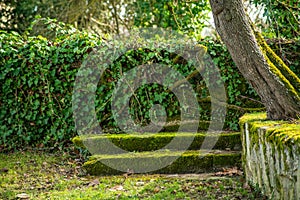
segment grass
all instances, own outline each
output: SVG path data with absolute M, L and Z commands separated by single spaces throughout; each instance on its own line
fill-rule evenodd
M 259 192 L 252 189 L 244 184 L 242 176 L 225 176 L 221 172 L 222 176 L 211 175 L 188 175 L 180 176 L 158 175 L 140 175 L 134 174 L 130 176 L 126 175 L 116 176 L 90 176 L 85 174 L 81 167 L 82 163 L 81 160 L 67 153 L 56 153 L 56 154 L 41 152 L 25 151 L 27 152 L 17 152 L 8 154 L 0 153 L 0 199 L 6 200 L 15 199 L 18 194 L 24 193 L 29 196 L 29 199 L 60 199 L 64 200 L 71 199 L 157 199 L 255 199 L 263 199 Z

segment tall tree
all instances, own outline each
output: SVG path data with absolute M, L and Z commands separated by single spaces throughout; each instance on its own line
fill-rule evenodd
M 260 96 L 267 110 L 267 115 L 269 119 L 294 119 L 300 117 L 300 80 L 268 46 L 260 33 L 255 28 L 255 27 L 246 13 L 244 7 L 242 0 L 210 0 L 210 3 L 212 10 L 217 31 L 223 41 L 227 47 L 231 55 L 239 70 Z

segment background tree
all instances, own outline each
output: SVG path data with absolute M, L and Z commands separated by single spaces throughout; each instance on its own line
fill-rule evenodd
M 300 115 L 300 80 L 283 62 L 269 47 L 259 32 L 256 31 L 254 26 L 245 12 L 242 0 L 210 0 L 217 32 L 218 32 L 228 49 L 235 63 L 243 75 L 250 83 L 260 96 L 267 110 L 268 119 L 283 119 L 298 118 Z
M 181 31 L 186 34 L 191 35 L 199 39 L 203 28 L 207 26 L 207 22 L 209 19 L 208 15 L 210 11 L 209 1 L 205 0 L 194 1 L 162 0 L 137 0 L 134 4 L 135 10 L 134 25 L 137 27 L 156 27 L 171 28 L 174 30 Z
M 132 0 L 108 0 L 104 1 L 94 0 L 53 0 L 45 1 L 25 0 L 21 1 L 17 0 L 0 0 L 0 20 L 1 18 L 0 27 L 4 30 L 11 30 L 19 32 L 24 32 L 37 15 L 46 18 L 54 18 L 61 22 L 74 25 L 78 30 L 85 29 L 92 33 L 96 33 L 99 35 L 107 33 L 117 33 L 127 28 L 133 23 L 133 8 Z M 36 30 L 37 34 L 42 33 L 43 29 L 40 26 L 40 30 Z
M 208 20 L 208 14 L 210 10 L 209 4 L 207 0 L 194 1 L 160 0 L 106 0 L 102 1 L 96 0 L 53 0 L 45 1 L 25 0 L 21 1 L 15 0 L 0 0 L 0 27 L 4 30 L 12 30 L 22 32 L 26 30 L 37 14 L 45 18 L 54 18 L 58 21 L 74 25 L 78 30 L 87 29 L 90 33 L 94 33 L 100 36 L 107 33 L 123 33 L 135 26 L 136 27 L 157 27 L 170 28 L 181 31 L 193 36 L 200 35 L 202 29 L 206 26 L 205 21 Z M 35 34 L 42 34 L 45 29 L 36 27 Z
M 21 1 L 15 0 L 0 0 L 0 28 L 3 30 L 22 32 L 26 30 L 34 19 L 36 15 L 41 15 L 46 17 L 55 18 L 57 13 L 61 13 L 64 7 L 59 5 L 67 1 L 52 0 L 45 2 L 46 1 L 25 0 Z
M 284 62 L 288 64 L 289 68 L 299 76 L 300 72 L 299 64 L 300 62 L 299 58 L 300 54 L 299 48 L 300 44 L 300 1 L 296 0 L 250 0 L 250 4 L 253 8 L 254 5 L 256 9 L 252 9 L 245 10 L 251 12 L 248 14 L 255 12 L 259 16 L 254 19 L 255 24 L 261 29 L 262 33 L 266 40 L 269 45 L 272 45 L 272 49 L 277 53 Z
M 274 38 L 279 38 L 294 39 L 300 37 L 300 1 L 296 0 L 250 0 L 251 4 L 263 9 L 263 15 L 266 19 L 265 22 L 261 21 L 259 25 L 266 36 Z

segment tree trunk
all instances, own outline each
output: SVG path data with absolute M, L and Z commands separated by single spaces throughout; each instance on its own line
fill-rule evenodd
M 265 106 L 267 110 L 267 115 L 269 119 L 277 120 L 278 119 L 295 119 L 300 117 L 300 80 L 268 46 L 261 35 L 254 30 L 254 26 L 245 12 L 242 0 L 210 0 L 217 32 L 227 47 L 235 63 L 242 74 L 257 92 Z

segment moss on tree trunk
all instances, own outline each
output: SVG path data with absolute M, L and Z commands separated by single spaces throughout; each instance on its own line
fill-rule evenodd
M 252 24 L 252 28 L 255 34 L 255 37 L 261 49 L 264 54 L 265 58 L 268 62 L 270 66 L 270 68 L 278 74 L 278 77 L 281 77 L 282 81 L 286 84 L 286 87 L 290 89 L 293 94 L 299 98 L 300 94 L 300 80 L 299 78 L 282 60 L 269 46 L 266 42 L 263 37 L 259 32 L 255 30 L 255 26 L 256 25 Z

